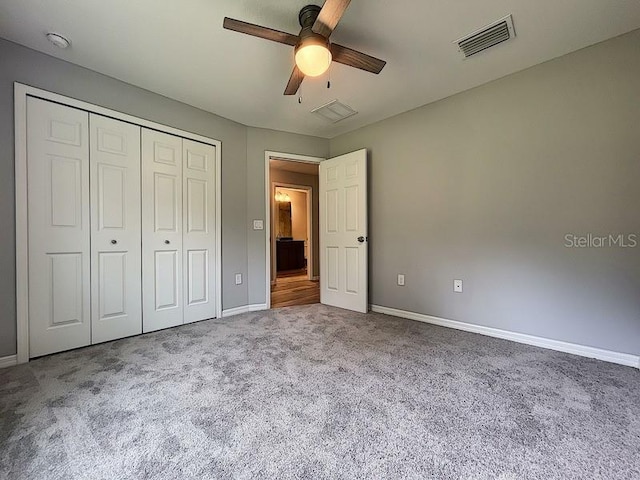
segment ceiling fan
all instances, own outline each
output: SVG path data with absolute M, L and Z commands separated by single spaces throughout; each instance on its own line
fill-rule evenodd
M 281 43 L 294 47 L 296 64 L 283 95 L 295 95 L 299 88 L 305 76 L 318 76 L 325 72 L 329 67 L 332 61 L 377 74 L 382 70 L 386 62 L 358 51 L 330 42 L 329 38 L 349 4 L 351 0 L 326 0 L 322 8 L 316 5 L 307 5 L 300 10 L 298 18 L 302 28 L 298 36 L 269 28 L 225 17 L 223 28 Z

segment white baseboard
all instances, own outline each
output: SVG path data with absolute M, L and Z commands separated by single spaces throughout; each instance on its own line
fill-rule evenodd
M 371 310 L 375 312 L 422 322 L 484 335 L 548 349 L 601 360 L 622 365 L 640 368 L 640 356 L 612 351 L 530 335 L 452 320 L 445 319 L 428 315 L 375 305 L 371 305 Z
M 17 363 L 17 356 L 15 355 L 9 355 L 11 356 L 0 357 L 0 368 L 4 368 L 16 365 Z
M 248 306 L 250 312 L 259 311 L 268 310 L 267 304 L 265 303 L 263 304 L 252 304 Z
M 247 305 L 243 305 L 245 306 L 241 306 L 229 309 L 226 309 L 222 311 L 222 316 L 223 318 L 237 315 L 249 312 L 249 306 Z
M 224 310 L 222 312 L 222 318 L 229 317 L 249 312 L 266 310 L 268 309 L 266 304 L 253 304 L 249 305 L 246 305 Z

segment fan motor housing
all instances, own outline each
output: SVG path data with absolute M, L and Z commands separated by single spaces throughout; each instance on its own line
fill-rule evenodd
M 299 23 L 303 29 L 307 27 L 311 28 L 317 18 L 320 11 L 321 7 L 314 5 L 307 5 L 300 10 L 299 15 Z
M 325 37 L 312 31 L 312 27 L 322 7 L 315 5 L 307 5 L 300 10 L 299 17 L 299 21 L 302 28 L 299 37 L 299 41 L 295 47 L 294 54 L 304 45 L 318 45 L 323 46 L 328 49 L 330 49 L 330 41 Z
M 319 45 L 324 47 L 330 50 L 330 44 L 329 40 L 325 37 L 312 31 L 310 27 L 304 27 L 299 36 L 299 40 L 295 48 L 294 55 L 302 45 Z

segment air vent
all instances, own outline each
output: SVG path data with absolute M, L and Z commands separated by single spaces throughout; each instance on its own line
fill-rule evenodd
M 350 107 L 340 102 L 336 99 L 311 111 L 311 112 L 328 121 L 335 123 L 357 114 L 358 112 L 354 110 Z
M 480 29 L 473 33 L 455 41 L 457 44 L 460 52 L 467 58 L 508 40 L 515 37 L 515 31 L 513 25 L 512 16 L 510 15 Z

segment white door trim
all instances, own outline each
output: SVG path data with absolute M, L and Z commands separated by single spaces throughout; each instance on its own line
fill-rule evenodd
M 27 163 L 27 136 L 26 111 L 27 97 L 31 96 L 97 114 L 211 145 L 216 147 L 215 171 L 216 179 L 216 249 L 215 253 L 216 259 L 215 277 L 216 287 L 216 318 L 222 318 L 221 256 L 221 142 L 217 140 L 126 114 L 16 82 L 14 82 L 15 159 L 16 242 L 16 305 L 17 327 L 17 363 L 27 363 L 29 358 L 28 291 L 29 280 L 28 271 Z
M 267 309 L 271 309 L 271 215 L 271 191 L 270 168 L 270 160 L 273 159 L 307 163 L 313 163 L 318 164 L 326 159 L 322 157 L 317 157 L 270 151 L 265 151 L 265 244 L 265 252 L 266 256 L 265 263 L 265 301 Z
M 308 280 L 313 280 L 313 253 L 317 247 L 313 244 L 313 210 L 312 206 L 313 202 L 313 190 L 311 186 L 278 182 L 272 182 L 271 187 L 271 191 L 275 197 L 276 188 L 281 188 L 306 192 L 307 225 L 307 244 L 308 248 L 307 257 L 308 255 L 307 262 Z M 276 252 L 275 246 L 272 241 L 271 255 L 275 257 L 274 252 Z M 275 218 L 275 209 L 273 204 L 272 207 L 272 214 Z M 271 263 L 273 269 L 273 260 Z

